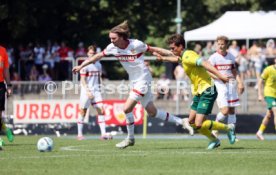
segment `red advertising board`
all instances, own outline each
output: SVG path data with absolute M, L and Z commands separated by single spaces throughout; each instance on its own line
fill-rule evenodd
M 35 123 L 76 123 L 79 115 L 79 100 L 14 100 L 13 105 L 14 123 L 24 123 L 28 124 Z M 104 108 L 106 119 L 106 124 L 109 125 L 113 124 L 116 125 L 126 125 L 125 118 L 125 114 L 123 113 L 123 109 L 125 100 L 105 100 L 104 103 Z M 135 120 L 135 124 L 139 125 L 143 123 L 144 110 L 140 104 L 137 104 L 133 111 Z M 85 118 L 88 120 L 88 117 Z

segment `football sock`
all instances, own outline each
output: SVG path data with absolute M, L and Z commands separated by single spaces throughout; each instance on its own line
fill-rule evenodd
M 134 139 L 134 120 L 133 113 L 131 112 L 129 113 L 127 113 L 126 116 L 126 125 L 128 133 L 128 134 L 127 138 L 130 139 Z
M 77 123 L 78 129 L 78 136 L 83 136 L 83 130 L 84 116 L 79 116 Z
M 209 130 L 219 130 L 228 131 L 228 126 L 222 123 L 214 121 L 209 120 L 205 120 L 203 123 L 201 128 Z
M 2 131 L 6 131 L 6 127 L 7 128 L 2 118 L 0 118 L 1 129 Z
M 182 119 L 171 114 L 169 114 L 169 113 L 158 109 L 155 117 L 161 119 L 161 120 L 170 122 L 175 123 L 181 125 L 182 125 L 182 121 L 183 123 Z
M 213 136 L 210 130 L 203 128 L 198 129 L 197 131 L 208 138 L 209 140 L 214 141 L 217 139 L 217 138 Z
M 236 114 L 229 114 L 228 117 L 228 122 L 226 123 L 230 124 L 234 124 L 235 126 L 236 122 Z
M 225 115 L 220 112 L 219 112 L 216 117 L 216 121 L 217 121 L 221 122 L 225 120 L 226 116 L 227 115 Z
M 105 116 L 103 115 L 98 115 L 98 122 L 101 132 L 101 134 L 102 136 L 106 134 L 106 129 L 105 120 Z
M 263 133 L 265 131 L 266 127 L 264 124 L 261 124 L 259 128 L 259 132 Z

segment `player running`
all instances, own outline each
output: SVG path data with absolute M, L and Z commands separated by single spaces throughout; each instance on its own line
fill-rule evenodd
M 271 65 L 265 68 L 258 83 L 258 97 L 259 101 L 263 101 L 264 99 L 262 92 L 263 86 L 262 87 L 263 81 L 265 81 L 264 92 L 265 100 L 267 104 L 267 109 L 266 114 L 264 118 L 256 135 L 259 140 L 264 140 L 263 133 L 265 130 L 272 115 L 274 115 L 274 121 L 275 131 L 276 129 L 276 58 L 274 58 L 274 65 Z
M 147 51 L 151 52 L 155 50 L 146 44 L 136 39 L 129 39 L 130 34 L 128 25 L 127 21 L 126 21 L 111 29 L 109 33 L 109 37 L 111 42 L 102 52 L 98 53 L 82 63 L 81 65 L 74 67 L 72 71 L 75 73 L 87 65 L 95 62 L 103 57 L 108 55 L 112 55 L 116 57 L 120 62 L 129 75 L 129 78 L 132 89 L 125 103 L 124 108 L 124 112 L 126 116 L 126 119 L 128 135 L 126 139 L 116 145 L 117 148 L 125 148 L 129 146 L 133 146 L 135 144 L 134 133 L 134 123 L 133 110 L 136 104 L 140 102 L 147 112 L 149 116 L 158 118 L 162 120 L 172 122 L 181 125 L 188 130 L 191 135 L 193 134 L 193 128 L 189 124 L 187 119 L 182 119 L 175 116 L 164 111 L 157 109 L 153 103 L 153 97 L 151 91 L 151 85 L 152 77 L 150 72 L 146 66 L 144 62 L 144 53 Z
M 226 125 L 222 123 L 209 120 L 206 120 L 205 116 L 211 113 L 215 99 L 216 101 L 217 93 L 216 87 L 213 84 L 210 75 L 206 72 L 208 71 L 213 74 L 217 77 L 223 82 L 228 82 L 228 77 L 219 73 L 209 62 L 204 60 L 195 52 L 191 50 L 185 50 L 185 42 L 183 36 L 176 34 L 169 37 L 168 41 L 169 47 L 172 52 L 168 51 L 164 52 L 161 50 L 155 52 L 154 55 L 156 55 L 158 60 L 164 61 L 177 62 L 181 62 L 184 69 L 187 75 L 190 79 L 192 84 L 192 93 L 194 96 L 189 116 L 189 121 L 192 126 L 200 133 L 206 136 L 210 141 L 207 149 L 213 149 L 220 146 L 220 140 L 215 136 L 211 132 L 211 130 L 221 130 L 229 132 L 228 133 L 230 145 L 235 143 L 234 127 L 232 124 Z

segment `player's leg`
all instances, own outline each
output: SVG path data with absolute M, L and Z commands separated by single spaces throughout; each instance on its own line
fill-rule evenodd
M 6 88 L 4 83 L 0 83 L 0 126 L 2 131 L 5 132 L 6 135 L 9 141 L 9 142 L 13 142 L 14 138 L 14 136 L 11 129 L 7 127 L 6 126 L 3 120 L 2 111 L 6 110 L 5 109 L 5 104 L 6 92 Z
M 199 99 L 196 111 L 197 111 L 196 122 L 196 127 L 203 130 L 208 130 L 208 134 L 207 131 L 206 131 L 206 135 L 207 133 L 209 138 L 211 130 L 226 131 L 228 135 L 230 144 L 232 144 L 234 143 L 236 138 L 234 134 L 234 129 L 233 125 L 226 125 L 220 122 L 213 121 L 209 120 L 204 120 L 204 117 L 212 112 L 213 105 L 215 101 L 217 96 L 216 89 L 214 86 L 213 89 L 211 88 L 206 89 L 200 96 Z
M 98 123 L 100 128 L 101 134 L 101 135 L 100 139 L 103 140 L 111 140 L 112 138 L 112 136 L 111 135 L 106 133 L 106 129 L 105 116 L 103 108 L 102 103 L 100 104 L 96 104 L 98 105 L 94 106 L 97 112 L 98 116 L 97 115 L 98 119 Z
M 138 101 L 134 100 L 132 95 L 130 95 L 130 96 L 126 101 L 124 105 L 124 112 L 126 116 L 126 125 L 128 134 L 126 138 L 127 139 L 125 139 L 117 144 L 116 145 L 117 148 L 125 148 L 129 146 L 133 146 L 135 144 L 134 133 L 134 121 L 133 110 Z
M 82 140 L 84 139 L 83 132 L 84 120 L 87 112 L 87 108 L 88 109 L 90 105 L 90 101 L 91 101 L 84 90 L 81 90 L 80 101 L 80 110 L 77 123 L 78 133 L 77 138 L 78 140 Z
M 265 100 L 267 105 L 267 109 L 268 109 L 264 118 L 262 121 L 262 122 L 257 133 L 256 134 L 257 138 L 260 140 L 264 140 L 263 134 L 269 122 L 269 121 L 273 114 L 273 108 L 275 108 L 276 106 L 276 99 L 272 97 L 265 97 Z M 274 115 L 275 117 L 275 112 Z
M 265 115 L 259 128 L 256 134 L 256 137 L 260 140 L 264 140 L 263 134 L 267 126 L 272 115 L 272 111 L 271 110 L 267 110 Z

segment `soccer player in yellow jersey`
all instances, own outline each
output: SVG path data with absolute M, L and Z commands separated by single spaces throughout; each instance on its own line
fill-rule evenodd
M 259 140 L 264 140 L 263 133 L 265 130 L 272 115 L 274 114 L 274 121 L 275 131 L 276 129 L 276 57 L 274 60 L 274 65 L 271 65 L 264 69 L 263 74 L 262 72 L 261 78 L 258 82 L 258 97 L 261 102 L 262 100 L 263 102 L 264 98 L 267 104 L 267 110 L 266 114 L 264 118 L 256 135 Z M 263 81 L 265 81 L 264 90 L 264 95 L 263 97 L 262 90 L 263 86 L 262 88 Z
M 217 92 L 215 87 L 212 82 L 211 78 L 207 71 L 208 71 L 224 82 L 228 82 L 229 78 L 219 73 L 209 62 L 204 60 L 195 52 L 191 50 L 184 50 L 185 43 L 184 39 L 182 35 L 175 34 L 168 38 L 168 42 L 171 52 L 167 51 L 160 50 L 156 50 L 153 54 L 157 56 L 157 60 L 175 62 L 181 62 L 184 69 L 187 75 L 190 79 L 192 84 L 192 93 L 194 96 L 189 116 L 189 121 L 191 125 L 200 133 L 206 136 L 210 141 L 207 149 L 212 149 L 216 148 L 220 146 L 220 140 L 210 132 L 213 130 L 222 130 L 227 132 L 229 138 L 229 142 L 233 145 L 235 141 L 234 128 L 232 124 L 228 125 L 218 122 L 205 119 L 205 116 L 211 113 L 215 99 L 216 101 Z

